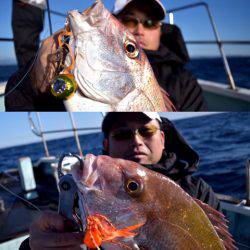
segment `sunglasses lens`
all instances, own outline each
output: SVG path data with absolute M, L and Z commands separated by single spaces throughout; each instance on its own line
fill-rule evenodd
M 143 23 L 144 27 L 150 29 L 154 29 L 158 27 L 159 23 L 160 22 L 152 20 L 148 19 L 150 20 L 145 20 Z
M 128 140 L 132 138 L 133 138 L 134 134 L 137 134 L 132 129 L 128 128 L 120 128 L 114 131 L 113 130 L 112 136 L 115 140 L 120 141 L 124 140 Z M 139 135 L 144 138 L 148 138 L 154 135 L 159 128 L 153 125 L 148 125 L 150 126 L 145 126 L 141 127 L 137 130 Z
M 139 22 L 143 24 L 144 28 L 150 29 L 154 29 L 158 27 L 159 27 L 159 21 L 149 19 L 147 20 L 140 20 L 136 18 L 130 17 L 124 17 L 120 19 L 121 21 L 126 27 L 131 28 L 135 28 L 139 23 Z
M 120 128 L 116 130 L 112 133 L 112 136 L 117 140 L 127 140 L 132 138 L 133 136 L 133 131 L 131 129 L 127 128 Z
M 138 129 L 138 131 L 141 136 L 145 138 L 150 137 L 155 134 L 158 129 L 156 126 L 152 125 L 148 126 L 145 126 Z
M 131 28 L 135 28 L 138 24 L 138 20 L 137 19 L 129 18 L 125 18 L 121 19 L 122 22 L 126 27 Z

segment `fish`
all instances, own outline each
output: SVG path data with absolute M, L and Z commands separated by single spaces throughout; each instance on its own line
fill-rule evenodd
M 161 174 L 146 168 L 137 163 L 131 161 L 115 158 L 103 155 L 97 156 L 88 153 L 85 157 L 83 166 L 75 165 L 71 168 L 71 173 L 78 189 L 79 205 L 81 212 L 83 222 L 87 218 L 85 235 L 88 237 L 83 241 L 87 246 L 98 249 L 100 245 L 106 249 L 162 249 L 174 250 L 181 249 L 236 249 L 234 240 L 228 231 L 224 215 L 198 200 L 191 197 L 177 184 L 169 178 Z M 87 219 L 91 217 L 91 224 Z M 106 235 L 112 235 L 111 239 Z
M 168 94 L 162 89 L 158 83 L 148 60 L 145 54 L 134 37 L 123 24 L 122 24 L 106 9 L 101 1 L 97 0 L 94 4 L 82 13 L 76 10 L 69 11 L 66 23 L 67 30 L 71 31 L 69 46 L 73 56 L 67 55 L 66 64 L 68 67 L 74 62 L 72 73 L 77 83 L 78 87 L 73 96 L 64 101 L 64 105 L 68 111 L 164 111 L 171 111 L 175 110 L 174 106 L 170 100 Z

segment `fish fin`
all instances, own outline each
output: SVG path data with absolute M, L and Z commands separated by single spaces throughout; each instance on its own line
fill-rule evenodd
M 113 234 L 113 238 L 114 236 L 117 237 L 133 237 L 138 234 L 135 232 L 130 232 L 137 229 L 141 227 L 144 223 L 140 223 L 142 224 L 138 224 L 126 227 L 127 228 L 120 229 L 116 231 Z
M 125 232 L 134 230 L 139 228 L 145 224 L 143 223 L 139 223 L 141 224 L 138 224 L 126 227 L 126 228 L 119 230 L 121 231 L 125 231 Z
M 206 204 L 199 200 L 195 198 L 194 197 L 195 202 L 200 206 L 207 216 L 214 227 L 215 230 L 220 238 L 223 242 L 224 245 L 227 250 L 233 250 L 238 249 L 235 244 L 235 242 L 232 236 L 229 232 L 228 227 L 227 225 L 228 221 L 225 217 L 224 214 L 218 211 Z
M 161 91 L 164 101 L 166 108 L 168 111 L 177 111 L 174 105 L 171 101 L 169 97 L 169 94 L 161 87 L 160 86 Z

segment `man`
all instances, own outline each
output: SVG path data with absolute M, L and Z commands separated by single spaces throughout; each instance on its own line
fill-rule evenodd
M 169 97 L 178 111 L 197 111 L 206 110 L 206 104 L 202 94 L 202 91 L 194 76 L 183 67 L 189 60 L 188 54 L 183 39 L 179 30 L 176 26 L 164 24 L 159 22 L 165 18 L 165 10 L 162 4 L 157 0 L 139 0 L 127 1 L 121 0 L 115 2 L 114 13 L 125 26 L 134 34 L 142 48 L 144 48 L 157 79 L 161 87 L 169 93 Z M 55 67 L 50 59 L 52 54 L 56 52 L 56 33 L 53 36 L 45 40 L 42 45 L 38 57 L 29 75 L 25 73 L 30 69 L 32 61 L 23 71 L 18 72 L 9 79 L 5 93 L 9 93 L 23 77 L 22 84 L 15 89 L 12 93 L 5 98 L 5 106 L 7 111 L 24 110 L 58 111 L 65 110 L 63 102 L 53 97 L 49 91 L 49 82 L 52 81 Z
M 178 111 L 199 111 L 206 110 L 207 106 L 203 96 L 202 91 L 195 77 L 188 71 L 184 67 L 189 60 L 188 53 L 180 31 L 178 27 L 174 25 L 164 24 L 160 22 L 166 17 L 166 11 L 160 0 L 116 0 L 113 12 L 117 17 L 130 31 L 137 39 L 140 45 L 145 51 L 160 86 L 167 91 L 171 100 Z
M 129 113 L 123 112 L 112 112 L 107 114 L 103 121 L 102 130 L 104 134 L 103 153 L 115 158 L 121 158 L 137 162 L 153 170 L 161 173 L 169 177 L 179 184 L 183 189 L 193 197 L 199 199 L 208 204 L 215 209 L 220 210 L 220 206 L 219 202 L 211 188 L 200 178 L 196 178 L 191 175 L 198 169 L 199 157 L 197 153 L 190 147 L 168 119 L 162 118 L 156 112 L 133 112 Z
M 192 177 L 192 174 L 196 171 L 199 159 L 197 153 L 189 146 L 178 132 L 170 121 L 165 118 L 160 118 L 157 113 L 140 112 L 122 113 L 113 112 L 107 114 L 103 121 L 102 130 L 104 135 L 103 148 L 104 153 L 108 155 L 134 161 L 144 165 L 146 167 L 163 174 L 171 178 L 193 197 L 201 200 L 216 209 L 220 210 L 219 202 L 212 190 L 201 178 Z M 30 230 L 30 238 L 29 243 L 32 249 L 41 249 L 61 247 L 63 249 L 67 247 L 71 247 L 71 249 L 78 249 L 83 237 L 82 233 L 72 232 L 67 232 L 70 228 L 70 222 L 53 212 L 47 212 L 42 215 L 42 217 L 33 223 Z M 22 245 L 21 249 L 28 249 L 28 239 Z

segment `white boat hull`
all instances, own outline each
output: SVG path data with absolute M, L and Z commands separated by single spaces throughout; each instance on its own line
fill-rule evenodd
M 250 111 L 250 90 L 245 88 L 237 88 L 237 90 L 233 90 L 228 87 L 228 85 L 218 83 L 199 79 L 198 81 L 204 92 L 204 95 L 207 101 L 209 111 Z

